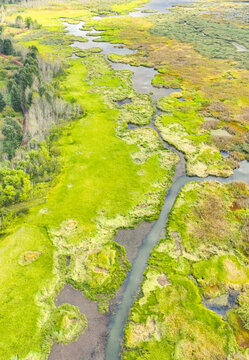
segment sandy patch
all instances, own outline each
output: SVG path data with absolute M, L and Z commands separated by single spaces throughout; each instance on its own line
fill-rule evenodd
M 216 136 L 220 136 L 231 137 L 232 135 L 225 130 L 223 129 L 218 129 L 216 130 L 211 130 L 211 135 Z
M 236 48 L 238 52 L 248 52 L 249 50 L 245 47 L 244 46 L 239 44 L 236 42 L 232 42 L 232 43 Z
M 19 260 L 19 264 L 24 266 L 29 264 L 37 260 L 42 254 L 40 251 L 28 251 L 22 255 Z
M 231 260 L 230 259 L 226 259 L 224 262 L 224 265 L 227 272 L 227 277 L 228 281 L 235 282 L 236 282 L 248 279 L 243 269 L 239 269 L 235 263 Z
M 171 283 L 170 282 L 167 275 L 163 274 L 159 276 L 158 276 L 157 281 L 159 284 L 159 285 L 163 286 L 167 286 Z

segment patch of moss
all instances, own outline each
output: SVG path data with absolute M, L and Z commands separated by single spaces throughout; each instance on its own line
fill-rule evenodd
M 54 341 L 58 343 L 67 344 L 73 341 L 76 341 L 79 335 L 83 333 L 87 326 L 87 320 L 84 314 L 80 313 L 78 308 L 69 304 L 63 304 L 56 309 L 53 313 L 51 319 L 51 335 Z
M 99 249 L 90 250 L 87 254 L 78 254 L 72 258 L 74 265 L 72 272 L 68 281 L 73 284 L 76 288 L 81 289 L 88 298 L 93 300 L 102 302 L 114 296 L 117 290 L 121 285 L 127 274 L 130 266 L 127 260 L 124 248 L 114 243 L 110 243 Z

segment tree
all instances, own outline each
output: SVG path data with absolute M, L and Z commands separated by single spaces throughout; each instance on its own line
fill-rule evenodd
M 38 50 L 36 46 L 34 45 L 33 45 L 29 47 L 29 54 L 30 54 L 34 57 L 36 58 L 38 53 Z
M 10 94 L 11 96 L 11 104 L 14 110 L 18 112 L 19 111 L 21 111 L 21 99 L 20 88 L 15 84 L 13 84 L 11 90 Z
M 25 24 L 28 29 L 31 29 L 33 24 L 33 21 L 31 17 L 27 17 L 26 19 L 25 17 Z
M 14 81 L 13 80 L 9 80 L 7 84 L 7 89 L 10 94 L 12 87 L 14 83 Z
M 3 53 L 6 55 L 12 55 L 14 53 L 14 49 L 12 43 L 10 39 L 4 39 L 3 44 Z
M 17 27 L 22 28 L 23 26 L 23 20 L 22 16 L 18 15 L 16 18 L 15 23 Z
M 59 170 L 59 166 L 58 162 L 56 158 L 49 150 L 47 143 L 42 143 L 38 145 L 38 149 L 33 149 L 29 151 L 23 151 L 18 158 L 15 158 L 13 162 L 15 169 L 22 170 L 29 175 L 33 182 L 47 181 L 47 180 L 52 178 Z
M 21 170 L 17 170 L 4 167 L 5 168 L 0 168 L 0 206 L 7 206 L 14 203 L 26 200 L 29 198 L 31 189 L 31 184 L 28 176 L 25 172 Z
M 3 96 L 0 92 L 0 112 L 3 110 L 6 104 L 3 98 Z
M 25 90 L 28 86 L 31 87 L 33 82 L 33 78 L 32 71 L 28 66 L 26 66 L 22 68 L 21 69 L 19 72 L 19 85 L 21 86 L 22 90 Z
M 6 118 L 2 127 L 2 133 L 5 137 L 3 143 L 3 149 L 8 155 L 9 159 L 10 159 L 14 156 L 16 149 L 20 146 L 22 139 L 22 129 L 20 125 L 13 119 L 11 118 Z

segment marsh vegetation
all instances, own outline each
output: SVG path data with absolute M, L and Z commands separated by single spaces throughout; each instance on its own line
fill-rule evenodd
M 67 283 L 82 292 L 86 300 L 97 303 L 100 313 L 108 313 L 110 302 L 126 279 L 131 267 L 124 246 L 113 241 L 119 229 L 133 228 L 144 220 L 149 221 L 158 219 L 165 197 L 171 186 L 175 172 L 181 157 L 180 171 L 184 168 L 183 156 L 176 149 L 185 155 L 187 175 L 205 177 L 209 175 L 228 177 L 249 157 L 248 140 L 249 77 L 247 51 L 236 51 L 235 43 L 248 49 L 248 30 L 243 19 L 246 11 L 246 3 L 234 5 L 238 17 L 231 17 L 231 3 L 214 4 L 207 1 L 173 7 L 170 12 L 164 14 L 142 11 L 135 17 L 134 10 L 147 2 L 142 0 L 130 1 L 123 0 L 93 1 L 78 2 L 63 1 L 59 3 L 41 2 L 7 4 L 2 10 L 3 25 L 0 46 L 5 56 L 0 59 L 0 113 L 1 143 L 0 194 L 1 214 L 0 261 L 4 273 L 0 280 L 0 287 L 2 296 L 0 314 L 0 359 L 47 359 L 53 343 L 66 344 L 77 340 L 86 329 L 88 319 L 76 306 L 62 303 L 58 307 L 54 300 Z M 154 241 L 161 239 L 149 258 L 138 295 L 131 309 L 125 329 L 122 358 L 127 359 L 225 359 L 247 359 L 249 343 L 248 285 L 249 281 L 248 254 L 248 185 L 241 182 L 223 184 L 213 179 L 202 182 L 194 181 L 183 187 L 170 213 L 163 236 L 159 231 Z M 132 73 L 134 66 L 141 67 L 141 74 L 153 73 L 152 84 L 135 84 L 137 78 Z M 82 34 L 68 34 L 64 28 L 84 23 Z M 212 306 L 224 306 L 226 310 L 222 317 L 210 310 Z M 141 276 L 146 266 L 146 259 L 142 259 L 139 269 Z M 228 301 L 231 294 L 237 295 L 232 307 Z M 139 285 L 140 276 L 138 271 L 136 289 Z M 221 151 L 227 152 L 229 156 L 223 157 Z M 174 199 L 170 191 L 167 200 Z M 156 91 L 149 95 L 148 88 Z M 110 47 L 115 53 L 107 53 Z

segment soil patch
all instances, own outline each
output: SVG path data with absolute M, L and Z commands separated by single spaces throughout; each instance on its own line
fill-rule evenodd
M 79 337 L 77 341 L 66 345 L 55 343 L 52 348 L 49 358 L 49 360 L 88 360 L 92 359 L 97 360 L 104 360 L 105 354 L 106 341 L 108 333 L 107 329 L 109 320 L 109 314 L 99 314 L 97 304 L 91 301 L 86 299 L 80 291 L 76 290 L 69 285 L 66 285 L 55 301 L 56 306 L 59 306 L 65 303 L 69 303 L 75 306 L 78 306 L 81 312 L 85 314 L 88 324 L 86 331 Z
M 143 241 L 143 240 L 149 232 L 153 226 L 155 222 L 143 222 L 134 229 L 119 230 L 118 233 L 115 238 L 114 241 L 125 248 L 127 256 L 127 258 L 131 264 L 132 264 L 138 253 L 138 250 L 141 245 Z

